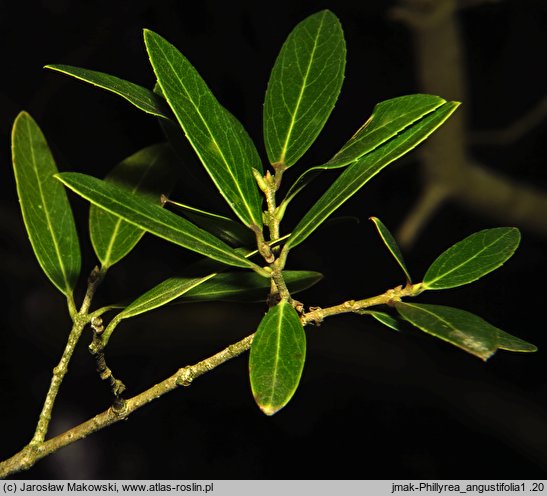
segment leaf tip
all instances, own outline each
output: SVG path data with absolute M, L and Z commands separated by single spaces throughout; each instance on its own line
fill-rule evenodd
M 14 121 L 14 127 L 19 122 L 24 119 L 29 119 L 33 120 L 31 116 L 27 111 L 23 110 L 19 112 Z
M 272 416 L 276 413 L 281 409 L 282 409 L 284 405 L 280 406 L 275 406 L 271 404 L 265 404 L 267 405 L 257 403 L 260 409 L 264 414 L 268 416 Z

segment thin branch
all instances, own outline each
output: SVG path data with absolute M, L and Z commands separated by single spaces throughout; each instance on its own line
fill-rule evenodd
M 36 429 L 30 444 L 32 446 L 37 446 L 42 444 L 47 434 L 53 408 L 62 382 L 67 372 L 71 358 L 85 326 L 89 320 L 87 313 L 91 304 L 92 299 L 105 274 L 106 273 L 95 266 L 88 279 L 88 285 L 80 311 L 76 315 L 72 315 L 73 321 L 73 325 L 60 361 L 53 371 L 52 379 L 39 418 Z
M 403 222 L 397 234 L 397 238 L 402 247 L 410 247 L 426 225 L 449 195 L 448 190 L 439 184 L 433 182 L 425 185 L 420 197 Z
M 30 444 L 18 453 L 0 464 L 0 479 L 13 473 L 31 468 L 36 462 L 64 447 L 86 437 L 127 417 L 132 413 L 154 400 L 175 389 L 180 386 L 189 386 L 194 379 L 242 353 L 250 348 L 254 334 L 253 334 L 229 346 L 213 356 L 194 365 L 182 368 L 170 377 L 132 398 L 125 400 L 123 409 L 110 408 L 87 421 L 51 439 L 39 444 Z
M 520 184 L 477 163 L 469 153 L 464 109 L 460 108 L 442 127 L 424 143 L 420 149 L 422 179 L 427 188 L 424 195 L 400 228 L 403 244 L 410 245 L 420 231 L 435 213 L 442 202 L 433 188 L 444 193 L 444 197 L 466 208 L 505 223 L 509 223 L 532 231 L 541 236 L 547 236 L 547 219 L 541 213 L 547 211 L 547 193 L 532 186 Z M 448 99 L 467 102 L 466 79 L 463 44 L 457 14 L 463 3 L 452 0 L 400 0 L 391 12 L 391 16 L 405 23 L 411 30 L 414 38 L 418 76 L 421 89 L 424 93 L 438 94 Z M 519 138 L 542 120 L 547 112 L 547 99 L 543 98 L 529 113 L 500 133 L 478 135 L 483 142 L 490 140 L 498 144 L 510 142 Z M 479 2 L 465 2 L 470 6 Z
M 0 463 L 0 479 L 19 471 L 31 468 L 36 462 L 60 449 L 121 420 L 126 419 L 130 414 L 156 399 L 180 386 L 189 386 L 194 380 L 200 376 L 250 349 L 254 336 L 251 334 L 210 357 L 195 364 L 181 368 L 173 375 L 132 398 L 125 400 L 121 409 L 112 407 L 81 424 L 49 440 L 38 443 L 31 443 L 10 458 Z M 314 308 L 300 317 L 303 325 L 320 324 L 325 318 L 345 313 L 357 313 L 364 308 L 384 304 L 390 305 L 404 297 L 415 296 L 422 292 L 421 284 L 415 284 L 391 289 L 380 295 L 361 300 L 350 300 L 335 306 L 326 308 Z
M 547 114 L 547 97 L 544 97 L 527 112 L 519 118 L 503 129 L 483 131 L 475 131 L 471 133 L 468 139 L 468 143 L 474 145 L 508 145 L 512 144 L 520 139 L 544 121 Z

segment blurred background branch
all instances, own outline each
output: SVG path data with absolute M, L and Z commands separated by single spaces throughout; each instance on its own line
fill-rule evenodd
M 418 78 L 421 91 L 465 103 L 446 125 L 425 142 L 419 150 L 421 165 L 422 192 L 398 230 L 398 238 L 403 246 L 410 247 L 444 202 L 450 201 L 501 224 L 517 226 L 547 237 L 547 193 L 530 185 L 520 183 L 499 173 L 474 159 L 468 143 L 509 144 L 543 121 L 547 110 L 547 97 L 542 100 L 520 119 L 504 130 L 471 134 L 468 130 L 466 115 L 468 96 L 464 41 L 459 24 L 458 14 L 461 8 L 467 8 L 490 2 L 480 1 L 431 0 L 400 0 L 390 12 L 390 17 L 405 24 L 412 33 L 415 51 Z

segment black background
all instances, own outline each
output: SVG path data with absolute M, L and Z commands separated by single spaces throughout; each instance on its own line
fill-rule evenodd
M 300 387 L 291 404 L 272 418 L 263 416 L 253 402 L 247 378 L 247 357 L 241 357 L 198 379 L 190 388 L 172 392 L 121 422 L 52 455 L 18 478 L 316 478 L 545 478 L 547 466 L 547 392 L 544 319 L 545 239 L 523 230 L 523 241 L 514 258 L 498 271 L 472 285 L 423 297 L 421 301 L 453 305 L 475 312 L 491 322 L 541 347 L 535 355 L 500 352 L 486 364 L 452 347 L 415 332 L 394 333 L 361 316 L 341 316 L 308 331 L 308 358 Z M 410 32 L 387 16 L 391 2 L 196 2 L 139 0 L 133 2 L 46 0 L 39 2 L 0 2 L 0 37 L 2 49 L 1 103 L 0 270 L 6 294 L 0 315 L 0 459 L 14 454 L 31 438 L 52 371 L 60 356 L 70 327 L 63 299 L 42 274 L 28 244 L 17 205 L 9 153 L 9 130 L 19 110 L 28 110 L 43 128 L 62 170 L 75 170 L 101 177 L 119 161 L 137 149 L 163 139 L 155 120 L 115 96 L 42 69 L 46 63 L 64 63 L 104 71 L 150 87 L 154 81 L 142 41 L 142 27 L 157 31 L 181 49 L 201 73 L 221 102 L 240 118 L 264 155 L 261 138 L 261 106 L 269 72 L 282 42 L 296 23 L 317 10 L 330 7 L 342 21 L 348 47 L 346 79 L 340 100 L 316 145 L 302 158 L 301 169 L 327 159 L 366 119 L 377 101 L 418 91 Z M 547 11 L 543 1 L 516 0 L 482 5 L 459 14 L 466 45 L 469 102 L 464 102 L 472 129 L 490 129 L 510 124 L 544 96 Z M 366 218 L 374 214 L 395 230 L 419 193 L 418 164 L 413 160 L 389 167 L 341 209 L 340 214 L 359 216 L 361 223 L 341 223 L 318 233 L 294 253 L 290 267 L 320 270 L 326 279 L 300 298 L 307 304 L 326 306 L 350 298 L 370 297 L 404 281 Z M 171 307 L 121 324 L 108 349 L 110 363 L 135 395 L 185 365 L 200 360 L 252 332 L 264 311 L 264 306 L 219 304 Z M 112 269 L 97 299 L 97 305 L 139 293 L 196 258 L 148 235 L 124 262 Z M 109 397 L 85 348 L 90 337 L 86 333 L 75 355 L 54 411 L 52 434 L 62 432 L 108 407 Z M 472 153 L 489 165 L 515 178 L 547 189 L 545 122 L 510 146 L 478 147 Z M 405 256 L 411 271 L 419 277 L 438 253 L 468 234 L 496 224 L 480 215 L 447 204 Z M 86 233 L 88 205 L 71 194 L 84 252 L 83 269 L 87 274 L 96 263 Z M 174 197 L 205 208 L 206 204 L 183 179 Z M 287 221 L 290 228 L 319 192 L 304 196 Z

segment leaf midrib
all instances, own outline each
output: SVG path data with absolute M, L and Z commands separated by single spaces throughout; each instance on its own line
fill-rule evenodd
M 280 164 L 285 164 L 285 158 L 287 151 L 289 142 L 296 122 L 296 116 L 302 102 L 304 92 L 307 86 L 307 82 L 317 47 L 317 42 L 324 24 L 325 15 L 323 15 L 315 36 L 313 43 L 313 47 L 302 83 L 296 105 L 293 113 L 291 119 L 285 142 L 282 148 L 279 160 Z
M 188 99 L 195 109 L 205 127 L 217 150 L 233 182 L 245 207 L 245 209 L 249 215 L 250 220 L 256 221 L 254 215 L 245 199 L 245 195 L 241 189 L 239 182 L 233 173 L 230 166 L 215 137 L 203 116 L 198 106 L 191 97 L 186 87 L 174 67 L 166 53 L 160 45 L 157 42 L 156 45 L 162 53 L 172 72 L 183 89 Z M 203 163 L 207 162 L 203 158 L 199 151 L 195 146 L 193 141 L 187 133 L 187 137 L 191 142 L 194 149 Z M 170 104 L 172 104 L 170 96 L 165 91 L 162 82 L 158 80 L 163 91 L 166 99 Z M 223 188 L 219 184 L 214 176 L 215 175 L 210 175 L 218 188 L 224 196 Z M 222 107 L 219 102 L 217 102 L 223 112 L 227 112 L 227 110 Z M 183 125 L 181 121 L 179 120 L 180 124 Z M 177 111 L 177 119 L 179 118 Z
M 475 253 L 472 257 L 468 258 L 463 262 L 455 266 L 451 269 L 431 281 L 424 283 L 424 286 L 430 286 L 434 283 L 447 277 L 448 275 L 466 265 L 482 254 L 485 250 L 489 248 L 511 232 L 512 231 L 508 231 L 489 244 L 484 246 L 481 250 Z
M 229 252 L 223 250 L 207 241 L 193 235 L 185 230 L 184 235 L 189 238 L 196 241 L 203 246 L 204 245 L 211 248 L 216 253 L 220 252 L 238 262 L 242 262 L 243 260 Z M 92 203 L 117 216 L 121 217 L 121 216 L 104 205 L 100 205 L 87 194 L 81 193 L 83 192 L 75 191 Z M 164 222 L 161 219 L 155 218 L 151 221 L 156 222 L 158 226 L 167 228 L 167 230 L 181 234 L 181 233 L 172 226 Z M 116 197 L 105 196 L 102 192 L 95 190 L 95 193 L 118 205 L 127 206 L 125 203 L 118 201 Z M 127 218 L 123 218 L 129 223 L 141 229 L 144 227 Z M 156 235 L 168 241 L 173 242 L 171 239 L 165 237 L 164 233 L 153 233 Z M 139 216 L 145 215 L 138 211 L 128 207 Z M 251 262 L 245 260 L 251 268 L 256 265 Z M 188 224 L 198 230 L 199 228 L 190 223 Z M 68 184 L 66 185 L 72 189 L 74 189 L 73 185 Z M 151 232 L 149 228 L 144 228 L 144 230 Z M 63 180 L 62 174 L 59 179 Z M 165 212 L 165 211 L 160 208 L 160 211 Z M 205 231 L 204 231 L 207 235 L 211 235 Z
M 283 318 L 284 312 L 284 308 L 282 305 L 279 309 L 279 315 L 276 324 L 276 341 L 275 346 L 276 352 L 274 358 L 274 364 L 272 380 L 272 385 L 269 402 L 269 406 L 275 407 L 274 402 L 275 391 L 277 380 L 279 359 L 281 343 L 281 323 Z
M 29 137 L 30 145 L 30 149 L 32 160 L 32 169 L 36 177 L 41 202 L 48 226 L 48 232 L 52 240 L 56 255 L 59 262 L 65 286 L 64 290 L 68 293 L 71 289 L 70 283 L 67 276 L 67 272 L 66 268 L 54 230 L 46 203 L 41 181 L 39 176 L 34 147 L 34 139 L 31 133 L 31 127 L 29 119 L 25 119 L 25 124 L 27 128 L 27 133 Z
M 117 217 L 114 229 L 106 252 L 105 261 L 104 265 L 109 266 L 110 259 L 113 247 L 119 231 L 121 227 L 123 221 L 121 217 L 115 216 Z M 130 190 L 133 195 L 139 188 L 155 164 L 159 159 L 160 152 L 149 164 L 145 172 L 141 177 L 137 184 Z
M 330 215 L 340 204 L 340 198 L 344 196 L 348 190 L 353 190 L 354 184 L 359 182 L 359 180 L 376 166 L 377 166 L 381 159 L 379 158 L 375 164 L 370 166 L 367 170 L 362 172 L 352 180 L 345 184 L 347 185 L 334 194 L 333 202 L 326 203 L 324 207 L 320 210 L 300 229 L 301 233 L 306 231 L 309 226 L 315 223 L 315 219 L 326 212 L 328 212 L 326 216 Z M 397 146 L 401 146 L 413 137 L 409 136 Z M 298 235 L 296 238 L 290 238 L 286 245 L 293 246 L 294 242 L 290 243 L 292 239 L 298 239 Z M 370 180 L 374 175 L 366 178 L 366 181 Z M 396 160 L 400 155 L 399 155 L 394 158 L 390 161 Z M 389 149 L 386 153 L 387 154 L 391 153 Z M 345 172 L 350 170 L 348 167 Z M 387 143 L 383 144 L 387 146 Z M 357 162 L 356 160 L 353 164 Z
M 138 315 L 145 312 L 142 312 L 135 313 L 135 310 L 141 309 L 143 306 L 146 308 L 148 303 L 152 303 L 152 305 L 159 300 L 161 300 L 163 295 L 169 293 L 178 292 L 172 289 L 161 294 L 157 295 L 143 303 L 141 303 L 133 308 L 129 308 L 131 304 L 123 311 L 119 315 L 121 319 L 129 318 Z M 180 296 L 210 279 L 216 276 L 218 273 L 212 273 L 202 278 L 196 278 L 193 283 L 184 288 L 184 292 L 173 298 L 174 299 Z M 147 307 L 152 310 L 159 307 L 154 307 L 150 308 L 151 304 Z M 128 309 L 132 311 L 128 313 L 126 311 Z
M 141 109 L 149 113 L 163 118 L 167 118 L 167 116 L 159 112 L 156 108 L 154 99 L 150 95 L 146 94 L 147 89 L 129 81 L 124 80 L 115 76 L 98 71 L 70 66 L 51 64 L 44 67 L 46 68 L 64 74 L 94 86 L 111 92 L 125 99 L 131 103 L 138 102 L 141 106 Z M 103 77 L 107 79 L 111 78 L 117 82 L 121 86 L 125 85 L 137 93 L 130 95 L 124 94 L 120 89 L 90 80 L 62 68 L 67 67 L 71 69 L 77 69 L 98 75 L 98 77 Z M 142 107 L 146 107 L 146 110 Z

